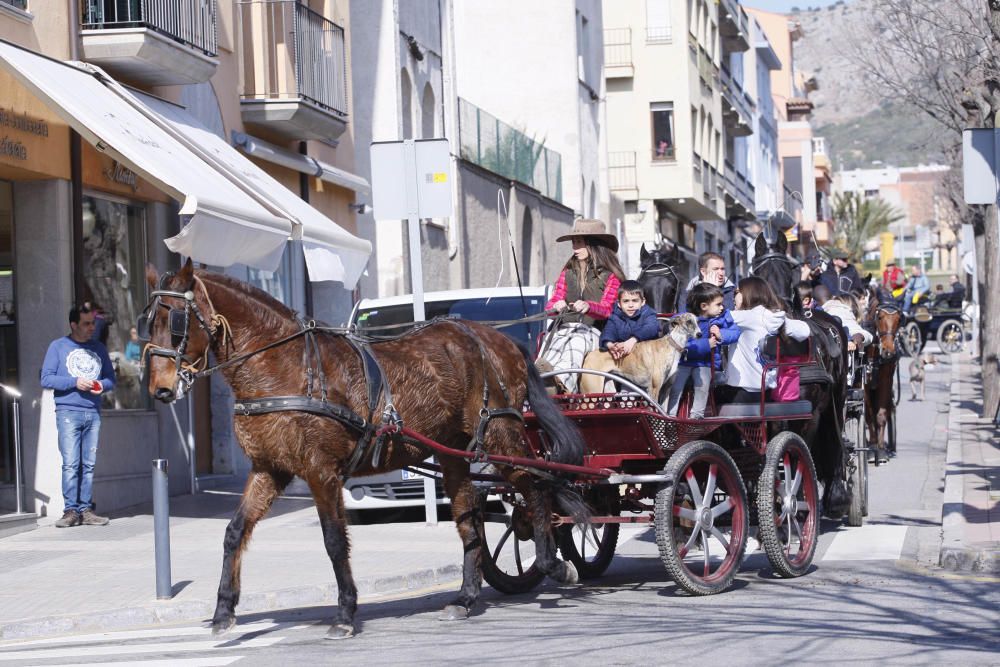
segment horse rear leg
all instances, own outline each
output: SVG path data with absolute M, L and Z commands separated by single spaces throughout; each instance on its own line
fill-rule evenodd
M 223 544 L 224 552 L 222 573 L 217 596 L 217 605 L 212 622 L 213 634 L 220 635 L 229 630 L 235 623 L 234 611 L 240 596 L 240 582 L 241 558 L 256 524 L 268 511 L 274 500 L 292 479 L 292 475 L 282 472 L 253 469 L 249 475 L 241 502 L 227 527 Z
M 560 584 L 576 584 L 580 580 L 574 564 L 558 559 L 553 530 L 554 491 L 540 489 L 537 478 L 522 470 L 513 470 L 506 476 L 509 482 L 522 494 L 531 512 L 534 539 L 536 550 L 535 563 L 539 570 Z
M 347 531 L 346 515 L 343 503 L 342 486 L 338 479 L 331 481 L 308 480 L 315 501 L 323 534 L 325 547 L 332 564 L 338 588 L 338 609 L 326 637 L 330 639 L 342 639 L 354 636 L 354 619 L 357 608 L 357 591 L 350 565 L 350 546 Z
M 462 585 L 456 598 L 446 605 L 439 618 L 443 620 L 465 620 L 480 597 L 482 580 L 481 565 L 481 549 L 483 542 L 483 518 L 475 489 L 469 476 L 470 466 L 468 461 L 448 458 L 441 461 L 443 476 L 444 488 L 451 502 L 452 513 L 463 547 L 463 576 Z

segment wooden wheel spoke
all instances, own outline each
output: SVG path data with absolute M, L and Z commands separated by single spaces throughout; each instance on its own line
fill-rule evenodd
M 731 497 L 728 497 L 710 510 L 713 518 L 715 519 L 731 510 L 736 506 Z
M 693 500 L 696 508 L 700 508 L 704 503 L 704 499 L 701 493 L 700 488 L 692 468 L 688 468 L 685 475 L 690 491 Z
M 722 532 L 717 528 L 713 526 L 711 529 L 711 534 L 722 544 L 726 554 L 729 554 L 731 551 L 730 543 Z
M 498 542 L 493 552 L 493 561 L 498 563 L 499 557 L 503 547 L 507 540 L 513 532 L 513 526 L 508 526 L 506 530 L 501 538 Z M 516 543 L 516 537 L 515 540 Z

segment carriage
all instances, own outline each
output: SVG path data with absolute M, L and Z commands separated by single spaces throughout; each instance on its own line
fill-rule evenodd
M 906 353 L 912 357 L 918 356 L 929 340 L 936 340 L 942 351 L 946 353 L 953 353 L 961 351 L 970 335 L 971 319 L 961 308 L 950 307 L 946 304 L 934 304 L 926 300 L 916 306 L 906 317 L 906 321 L 902 331 L 902 340 Z
M 625 389 L 616 393 L 556 395 L 559 407 L 578 427 L 585 442 L 585 464 L 593 473 L 577 475 L 575 483 L 593 512 L 588 525 L 581 526 L 565 515 L 553 519 L 562 556 L 573 563 L 582 578 L 599 577 L 611 563 L 622 524 L 653 524 L 660 558 L 674 582 L 693 595 L 720 593 L 729 587 L 744 557 L 751 526 L 757 525 L 757 538 L 775 571 L 783 577 L 798 577 L 809 570 L 819 534 L 819 493 L 815 467 L 807 444 L 787 425 L 813 418 L 810 401 L 765 402 L 763 390 L 761 404 L 711 404 L 705 419 L 688 419 L 685 400 L 677 417 L 668 416 L 657 401 L 641 388 L 614 376 Z M 485 489 L 504 498 L 504 512 L 486 512 L 486 520 L 500 526 L 500 530 L 488 531 L 483 553 L 483 576 L 495 588 L 508 594 L 531 590 L 544 576 L 533 566 L 529 532 L 523 529 L 526 507 L 511 487 L 486 484 Z M 529 440 L 540 458 L 546 451 L 545 437 L 530 412 L 526 413 Z M 813 361 L 783 361 L 780 351 L 764 369 L 811 366 Z M 570 372 L 610 374 L 576 368 Z

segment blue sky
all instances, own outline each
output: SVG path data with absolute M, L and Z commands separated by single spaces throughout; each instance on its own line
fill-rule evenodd
M 751 7 L 768 11 L 786 13 L 790 11 L 793 6 L 802 9 L 809 7 L 825 7 L 833 3 L 836 0 L 743 0 L 742 4 Z

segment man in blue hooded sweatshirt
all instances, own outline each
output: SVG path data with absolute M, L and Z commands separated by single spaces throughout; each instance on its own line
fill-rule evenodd
M 96 313 L 86 306 L 72 308 L 69 313 L 70 334 L 53 341 L 48 348 L 41 371 L 40 379 L 41 387 L 54 390 L 59 450 L 62 457 L 62 488 L 64 504 L 64 514 L 54 525 L 61 528 L 82 525 L 107 525 L 110 519 L 98 515 L 93 511 L 92 490 L 101 420 L 100 413 L 101 394 L 114 388 L 115 380 L 113 365 L 103 343 L 93 339 Z

